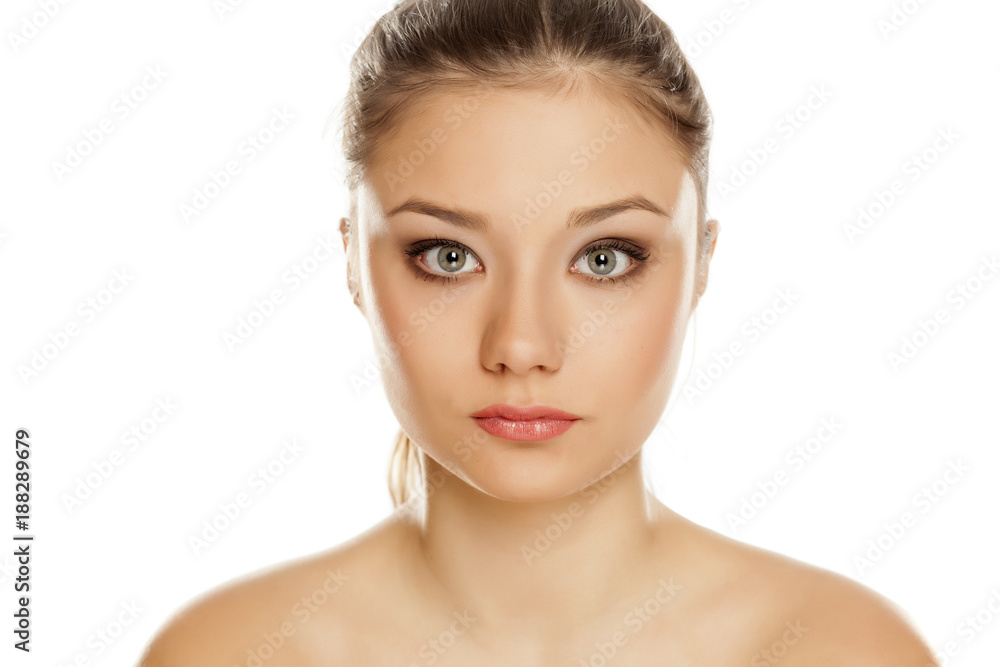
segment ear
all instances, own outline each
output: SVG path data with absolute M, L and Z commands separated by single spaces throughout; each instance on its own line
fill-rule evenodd
M 696 253 L 703 256 L 699 257 L 696 271 L 695 286 L 691 307 L 692 311 L 696 308 L 707 287 L 708 274 L 710 262 L 713 256 L 720 229 L 720 225 L 717 220 L 713 219 L 706 222 L 705 239 L 699 239 Z M 708 244 L 707 253 L 704 247 Z
M 364 315 L 364 308 L 360 301 L 360 294 L 355 275 L 356 267 L 352 261 L 351 254 L 348 250 L 348 246 L 353 232 L 353 227 L 349 218 L 341 217 L 339 229 L 341 234 L 346 257 L 346 275 L 348 288 L 354 303 Z
M 711 243 L 709 251 L 709 261 L 714 256 L 714 252 L 721 227 L 717 219 L 712 219 L 707 222 L 707 233 L 711 239 Z
M 343 244 L 346 253 L 349 238 L 351 225 L 349 219 L 343 216 L 340 220 L 340 224 L 339 229 L 342 236 Z

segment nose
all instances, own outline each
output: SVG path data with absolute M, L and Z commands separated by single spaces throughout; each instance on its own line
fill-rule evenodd
M 546 371 L 553 372 L 561 368 L 564 346 L 560 344 L 564 336 L 562 322 L 564 318 L 565 302 L 556 292 L 543 289 L 524 272 L 496 286 L 481 342 L 481 365 L 492 372 L 508 372 L 520 375 L 537 368 Z

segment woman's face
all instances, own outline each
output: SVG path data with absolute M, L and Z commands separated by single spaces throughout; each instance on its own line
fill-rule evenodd
M 635 455 L 658 422 L 673 385 L 689 316 L 697 302 L 696 267 L 697 196 L 685 162 L 664 132 L 598 95 L 555 97 L 537 91 L 482 90 L 471 93 L 439 93 L 421 100 L 417 111 L 385 139 L 358 192 L 357 246 L 349 251 L 349 270 L 357 272 L 363 310 L 371 326 L 387 396 L 403 430 L 434 460 L 478 490 L 500 499 L 523 502 L 556 499 L 584 488 Z M 579 416 L 567 431 L 545 441 L 517 441 L 487 433 L 471 415 L 493 404 L 546 405 Z

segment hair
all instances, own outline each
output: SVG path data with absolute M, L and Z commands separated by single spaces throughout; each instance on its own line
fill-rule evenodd
M 350 194 L 348 225 L 357 221 L 357 189 L 370 165 L 380 157 L 381 141 L 415 112 L 415 102 L 426 92 L 450 92 L 483 86 L 514 89 L 574 90 L 582 83 L 591 83 L 665 129 L 681 151 L 698 190 L 698 273 L 707 271 L 706 261 L 712 241 L 707 229 L 708 155 L 712 129 L 711 113 L 699 81 L 667 24 L 639 0 L 401 0 L 377 21 L 351 58 L 349 90 L 343 103 L 342 148 L 347 168 L 345 181 Z M 426 484 L 422 453 L 401 429 L 389 464 L 389 488 L 395 508 L 416 498 Z M 348 274 L 349 289 L 357 294 L 357 278 Z M 348 253 L 357 252 L 356 235 L 351 234 Z

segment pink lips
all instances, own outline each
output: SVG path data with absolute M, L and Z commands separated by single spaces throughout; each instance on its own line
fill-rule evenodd
M 520 407 L 504 404 L 495 404 L 471 415 L 486 432 L 505 439 L 519 441 L 537 441 L 550 439 L 567 431 L 581 417 L 543 405 Z

